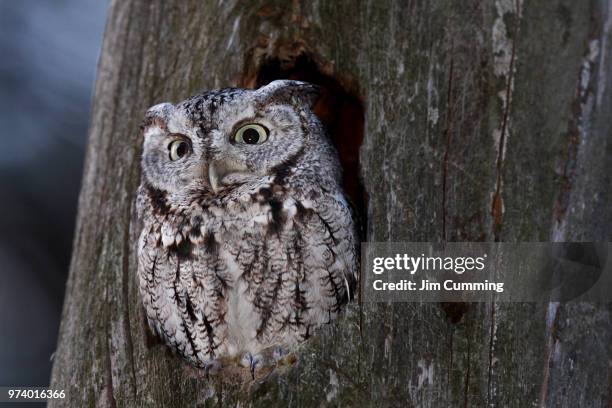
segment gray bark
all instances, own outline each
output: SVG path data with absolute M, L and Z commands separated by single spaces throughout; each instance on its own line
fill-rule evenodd
M 612 234 L 612 3 L 608 0 L 322 1 L 203 2 L 194 0 L 125 0 L 112 2 L 100 58 L 72 261 L 51 387 L 66 390 L 68 398 L 51 406 L 234 406 L 523 406 L 612 407 L 612 322 L 610 305 L 576 304 L 353 304 L 342 321 L 324 331 L 300 350 L 298 363 L 263 382 L 243 385 L 228 376 L 198 377 L 161 346 L 147 348 L 136 283 L 135 241 L 139 232 L 134 212 L 135 191 L 139 181 L 139 124 L 146 108 L 161 101 L 179 101 L 200 89 L 254 84 L 263 60 L 280 56 L 289 62 L 302 52 L 313 56 L 321 72 L 337 79 L 347 91 L 362 98 L 365 112 L 365 136 L 360 151 L 361 175 L 367 195 L 367 241 L 609 241 Z

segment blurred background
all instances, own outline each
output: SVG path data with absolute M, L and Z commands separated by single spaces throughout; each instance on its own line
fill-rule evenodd
M 87 131 L 95 70 L 103 32 L 108 0 L 0 0 L 0 126 L 3 141 L 0 151 L 0 334 L 0 386 L 46 386 L 49 382 L 52 355 L 55 349 L 69 262 Z

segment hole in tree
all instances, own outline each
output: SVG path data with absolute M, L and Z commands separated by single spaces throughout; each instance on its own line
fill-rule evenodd
M 361 224 L 361 239 L 365 238 L 364 234 L 366 222 L 366 200 L 365 191 L 359 175 L 359 153 L 363 138 L 364 114 L 363 105 L 359 98 L 345 89 L 337 79 L 322 72 L 314 60 L 306 54 L 302 53 L 290 59 L 284 59 L 273 57 L 266 59 L 261 65 L 255 79 L 255 87 L 260 87 L 278 79 L 288 79 L 304 81 L 315 84 L 321 87 L 321 94 L 313 110 L 318 117 L 325 126 L 333 143 L 337 150 L 343 171 L 343 189 L 353 204 L 358 214 Z

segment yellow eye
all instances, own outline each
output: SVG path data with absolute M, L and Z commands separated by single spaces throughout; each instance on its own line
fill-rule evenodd
M 176 139 L 168 145 L 169 153 L 170 160 L 175 161 L 184 157 L 190 152 L 190 147 L 188 143 L 184 140 L 180 139 Z
M 268 130 L 264 127 L 260 125 L 256 124 L 248 124 L 238 129 L 234 136 L 234 141 L 237 143 L 242 143 L 252 145 L 264 143 L 268 137 Z

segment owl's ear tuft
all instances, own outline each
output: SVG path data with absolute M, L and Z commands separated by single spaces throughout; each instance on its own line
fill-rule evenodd
M 166 129 L 167 123 L 166 119 L 171 111 L 174 107 L 171 103 L 165 102 L 153 106 L 146 111 L 144 119 L 140 125 L 140 129 L 143 135 L 146 129 L 153 126 L 156 126 L 162 129 Z
M 267 101 L 295 102 L 308 108 L 312 108 L 319 98 L 321 90 L 319 86 L 307 82 L 292 80 L 276 80 L 263 87 L 259 88 L 257 92 L 263 94 Z

